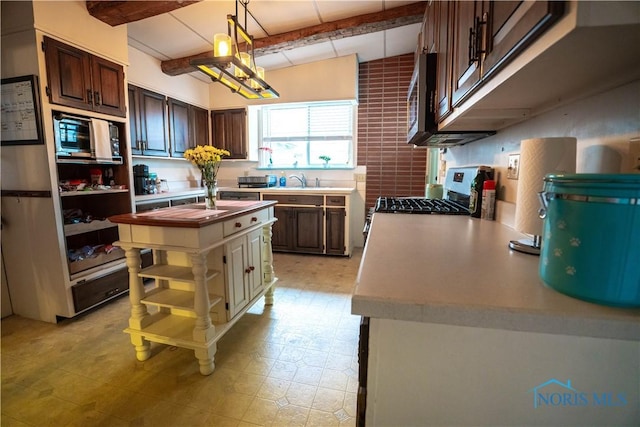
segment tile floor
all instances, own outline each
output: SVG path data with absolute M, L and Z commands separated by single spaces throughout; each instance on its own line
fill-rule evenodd
M 362 252 L 357 250 L 352 258 L 274 254 L 274 266 L 278 279 L 274 306 L 265 308 L 261 300 L 218 342 L 214 374 L 201 376 L 193 351 L 152 343 L 152 357 L 144 362 L 138 362 L 127 334 L 123 333 L 129 314 L 128 297 L 121 298 L 81 317 L 55 325 L 12 316 L 2 320 L 1 359 L 1 426 L 8 426 L 315 426 L 355 426 L 357 379 L 357 343 L 360 317 L 350 315 L 350 300 Z

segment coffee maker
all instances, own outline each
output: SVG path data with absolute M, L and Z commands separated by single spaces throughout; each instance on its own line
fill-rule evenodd
M 149 194 L 148 188 L 149 178 L 149 166 L 141 164 L 133 166 L 134 176 L 134 187 L 136 195 L 142 195 Z

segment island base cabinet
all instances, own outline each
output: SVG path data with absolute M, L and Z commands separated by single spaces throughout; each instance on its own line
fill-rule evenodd
M 201 374 L 210 375 L 215 368 L 214 358 L 218 341 L 252 305 L 265 295 L 265 304 L 273 304 L 273 288 L 278 279 L 273 274 L 271 236 L 271 227 L 274 222 L 272 202 L 235 202 L 231 204 L 220 201 L 220 208 L 230 210 L 229 217 L 198 227 L 174 227 L 173 222 L 163 223 L 165 214 L 172 218 L 176 207 L 151 212 L 157 223 L 150 225 L 133 215 L 124 215 L 110 218 L 118 225 L 122 241 L 115 242 L 125 250 L 129 281 L 129 296 L 131 308 L 128 327 L 124 331 L 130 335 L 138 361 L 144 361 L 151 357 L 151 342 L 193 349 Z M 142 256 L 149 249 L 153 249 L 153 264 L 141 268 Z M 186 204 L 193 210 L 192 215 L 209 219 L 209 214 L 200 212 L 202 207 Z M 257 204 L 265 207 L 235 216 L 233 209 L 246 211 Z M 145 288 L 143 281 L 153 280 L 155 285 Z
M 371 426 L 388 425 L 415 425 L 468 426 L 487 425 L 602 426 L 638 426 L 640 419 L 640 342 L 556 334 L 492 329 L 370 318 L 366 414 L 366 424 Z

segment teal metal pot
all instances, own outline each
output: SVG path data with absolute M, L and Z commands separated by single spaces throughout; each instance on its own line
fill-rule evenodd
M 547 175 L 544 180 L 544 190 L 540 195 L 542 206 L 540 213 L 543 220 L 543 233 L 540 257 L 539 274 L 544 283 L 557 291 L 576 298 L 600 304 L 624 307 L 640 307 L 640 175 L 624 174 L 567 174 L 563 175 Z

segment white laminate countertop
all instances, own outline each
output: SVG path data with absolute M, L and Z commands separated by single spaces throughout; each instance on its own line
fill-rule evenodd
M 499 223 L 464 216 L 375 213 L 365 247 L 352 301 L 352 313 L 375 318 L 558 334 L 575 335 L 640 341 L 640 309 L 615 308 L 585 302 L 562 294 L 544 285 L 538 274 L 539 257 L 510 250 L 508 246 L 509 241 L 524 238 L 521 234 Z

